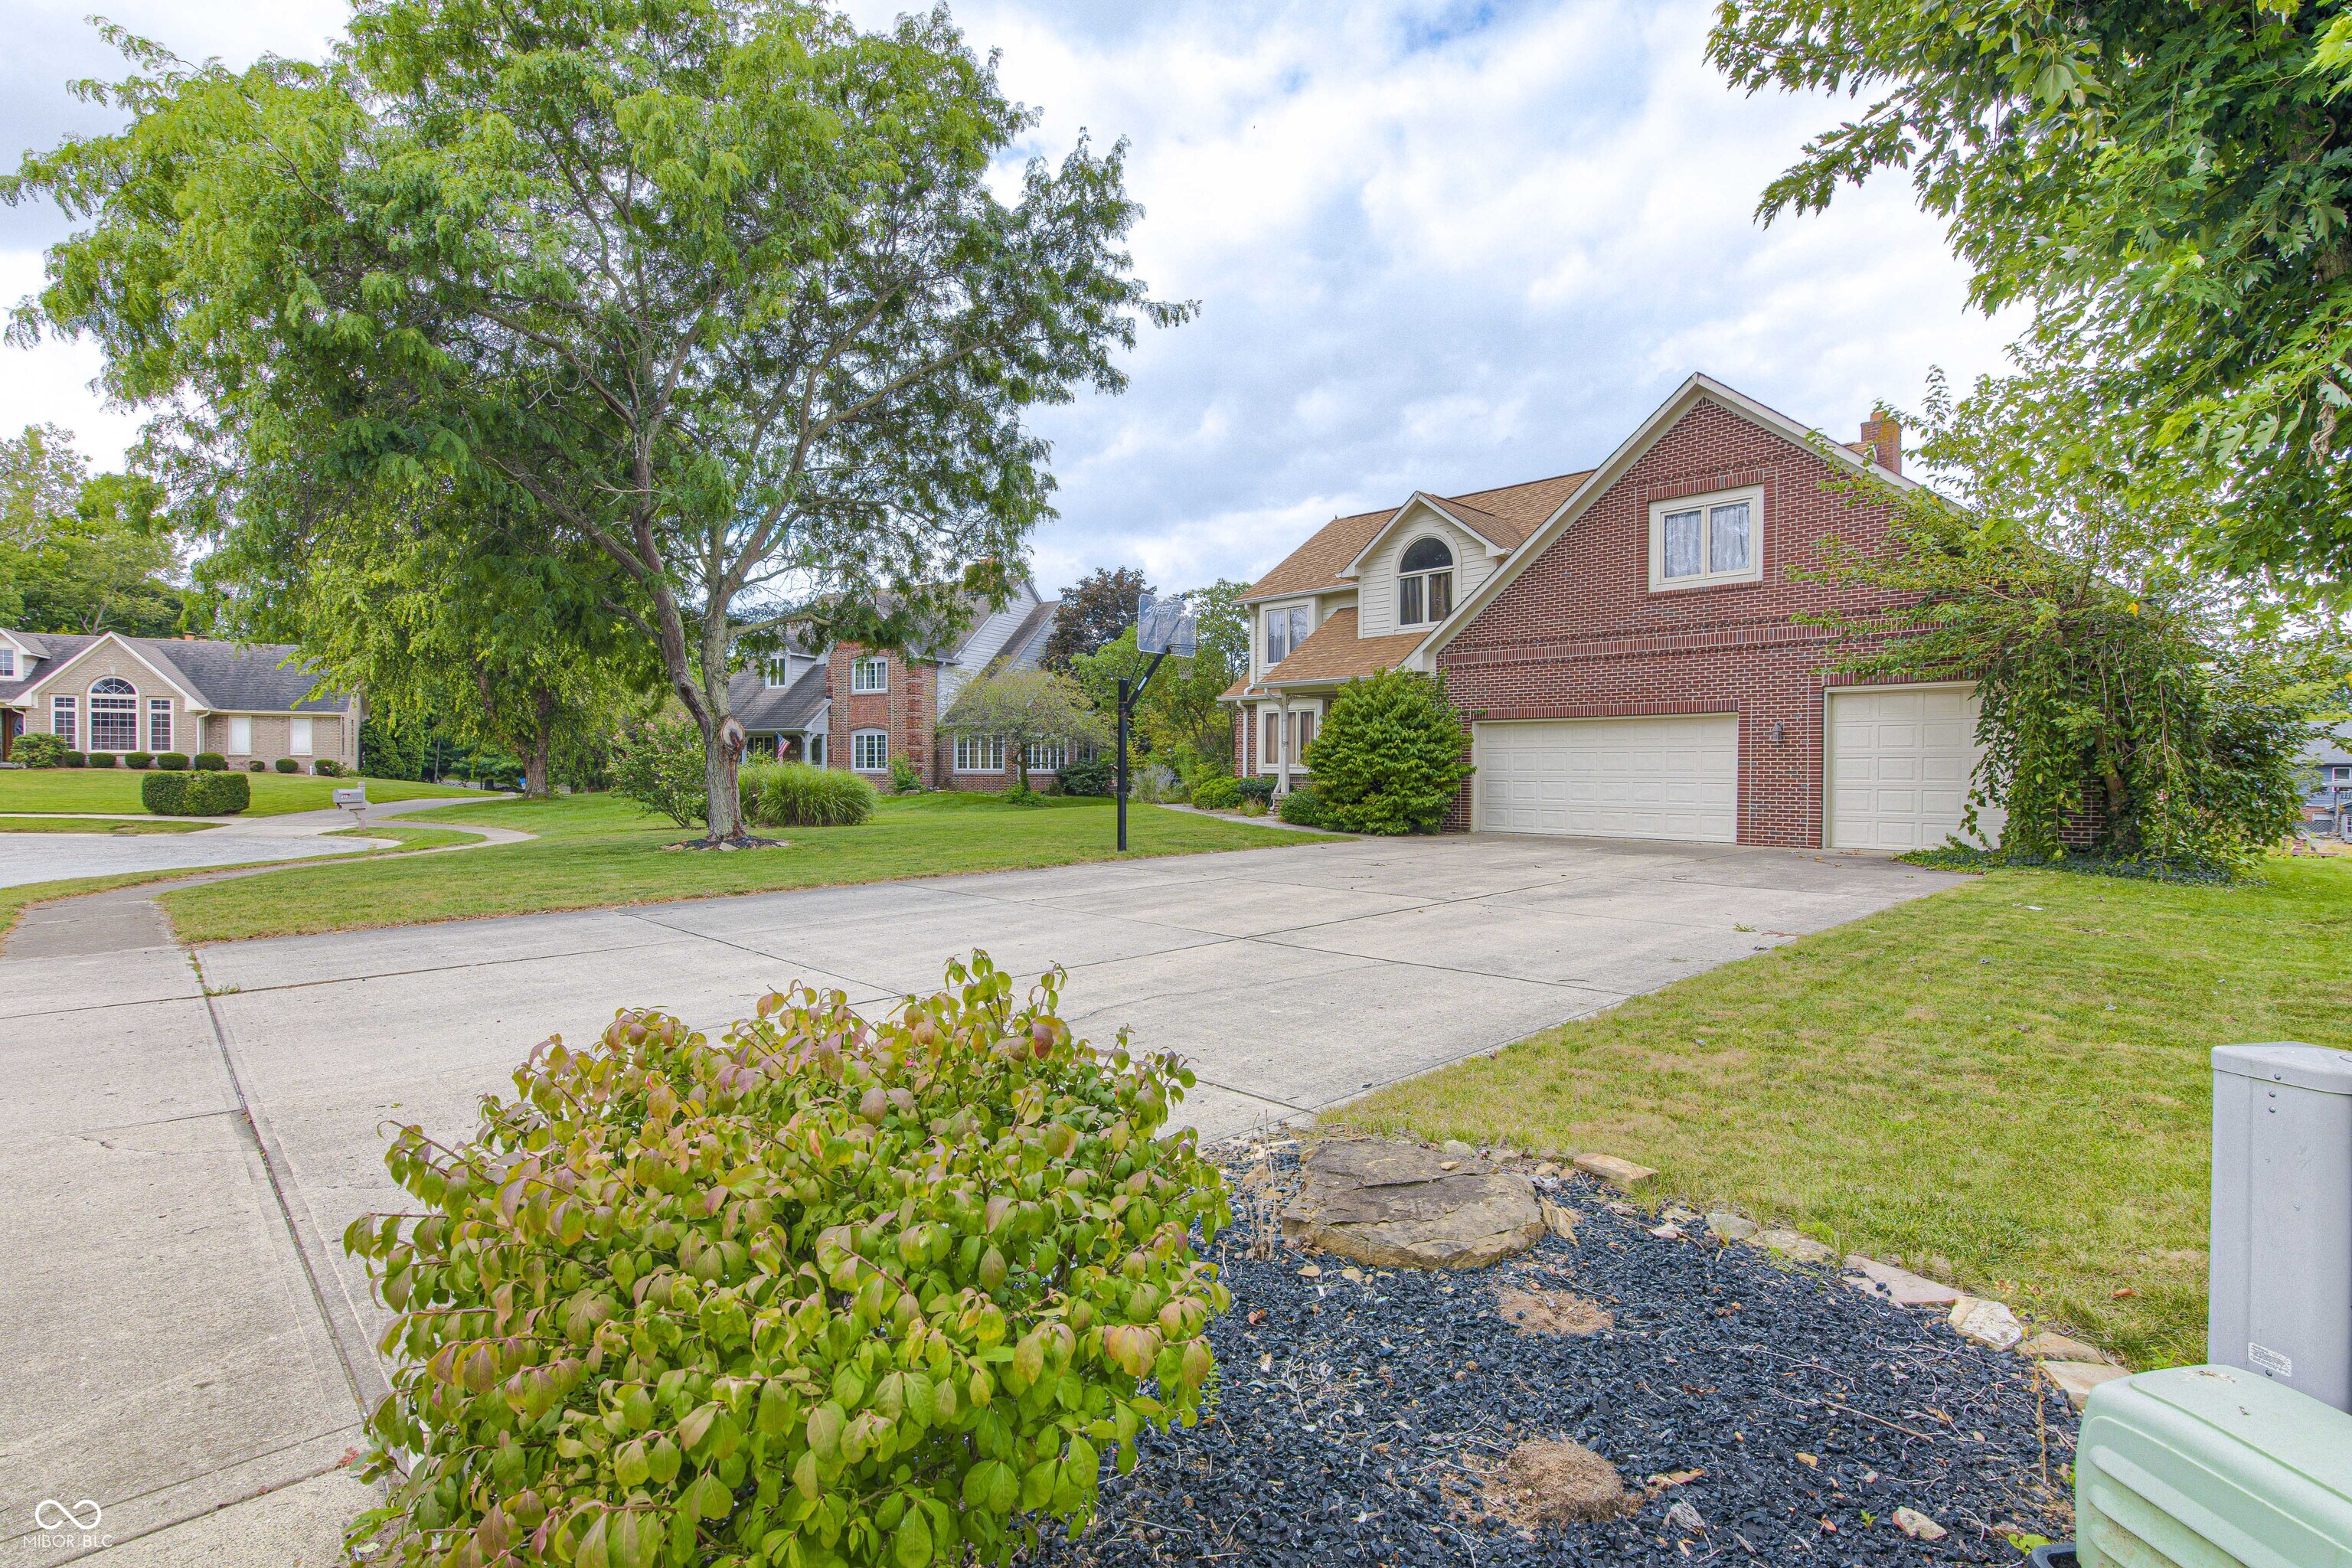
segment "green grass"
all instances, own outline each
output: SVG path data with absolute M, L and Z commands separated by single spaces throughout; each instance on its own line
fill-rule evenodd
M 2352 987 L 2344 981 L 2345 931 L 2352 921 L 2352 860 L 2272 859 L 2259 887 L 2205 889 L 2011 869 L 1684 981 L 1605 1014 L 1368 1097 L 1329 1119 L 1359 1128 L 1569 1152 L 1608 1152 L 1659 1168 L 1658 1194 L 1794 1224 L 1840 1248 L 1920 1266 L 1947 1258 L 1956 1281 L 2120 1351 L 2138 1368 L 2203 1360 L 2210 1142 L 2210 1048 L 2225 1043 L 2281 1040 L 2352 1047 Z
M 146 772 L 118 769 L 28 769 L 0 772 L 0 813 L 118 813 L 145 815 L 139 788 Z M 461 797 L 469 793 L 450 785 L 374 779 L 362 780 L 269 773 L 248 775 L 253 801 L 242 816 L 254 817 L 331 807 L 333 790 L 364 783 L 371 802 L 387 802 L 423 797 Z
M 205 822 L 189 822 L 147 818 L 104 819 L 73 816 L 0 816 L 0 833 L 71 833 L 117 835 L 166 834 L 202 831 L 215 826 Z
M 566 796 L 551 802 L 488 802 L 408 815 L 408 824 L 507 826 L 541 836 L 536 841 L 395 863 L 310 867 L 258 879 L 173 891 L 162 899 L 183 942 L 196 942 L 887 880 L 963 872 L 1051 866 L 1116 858 L 1112 805 L 1107 800 L 1056 798 L 1034 806 L 1012 805 L 984 795 L 938 794 L 883 800 L 871 822 L 857 826 L 776 830 L 789 847 L 719 853 L 670 848 L 693 835 L 613 796 Z M 1131 858 L 1298 843 L 1300 835 L 1137 805 L 1130 814 Z

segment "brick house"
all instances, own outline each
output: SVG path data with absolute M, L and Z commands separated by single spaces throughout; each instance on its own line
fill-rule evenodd
M 5 760 L 21 733 L 56 733 L 71 752 L 221 753 L 232 768 L 291 759 L 306 773 L 325 759 L 355 773 L 364 704 L 359 693 L 312 694 L 318 677 L 297 660 L 290 646 L 241 644 L 191 637 L 170 639 L 0 631 L 0 760 Z
M 1003 607 L 976 603 L 969 629 L 932 647 L 913 652 L 870 648 L 846 640 L 821 649 L 793 648 L 736 675 L 730 683 L 730 705 L 758 752 L 856 772 L 883 784 L 893 758 L 905 758 L 934 789 L 1002 792 L 1018 778 L 1002 742 L 976 736 L 943 737 L 938 726 L 966 682 L 1003 668 L 1034 668 L 1054 623 L 1059 602 L 1044 600 L 1025 580 Z M 1033 781 L 1051 780 L 1063 763 L 1060 755 L 1036 754 L 1029 761 Z
M 1345 679 L 1395 667 L 1436 673 L 1473 722 L 1475 767 L 1447 826 L 1475 830 L 1897 851 L 1938 844 L 1958 828 L 1977 757 L 1973 690 L 1964 682 L 1858 685 L 1828 670 L 1837 654 L 1829 635 L 1797 622 L 1801 613 L 1868 607 L 1867 593 L 1799 580 L 1832 531 L 1865 549 L 1883 534 L 1886 510 L 1823 490 L 1834 469 L 1878 472 L 1902 489 L 1900 431 L 1887 419 L 1865 423 L 1860 442 L 1819 444 L 1806 427 L 1711 379 L 1693 375 L 1595 468 L 1450 498 L 1416 492 L 1397 508 L 1332 521 L 1251 588 L 1252 668 L 1223 696 L 1234 710 L 1237 769 L 1289 784 L 1328 703 Z

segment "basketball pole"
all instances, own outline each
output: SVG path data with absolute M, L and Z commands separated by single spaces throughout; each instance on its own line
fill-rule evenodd
M 1117 849 L 1123 854 L 1129 847 L 1129 743 L 1132 707 L 1167 656 L 1164 651 L 1154 655 L 1142 678 L 1131 683 L 1126 677 L 1118 681 L 1117 710 Z

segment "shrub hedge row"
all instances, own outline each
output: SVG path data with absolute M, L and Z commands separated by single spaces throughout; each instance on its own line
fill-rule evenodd
M 149 773 L 141 783 L 141 798 L 146 809 L 156 816 L 231 816 L 247 809 L 250 803 L 250 782 L 247 775 L 228 773 L 160 771 Z

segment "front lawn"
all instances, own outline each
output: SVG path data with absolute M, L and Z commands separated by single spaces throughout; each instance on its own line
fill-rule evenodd
M 1560 1151 L 1612 1152 L 1660 1169 L 1657 1194 L 1794 1223 L 1836 1247 L 1926 1268 L 1948 1259 L 1953 1279 L 2089 1335 L 2144 1368 L 2204 1359 L 2211 1047 L 2253 1040 L 2352 1046 L 2352 985 L 2345 981 L 2345 931 L 2352 919 L 2352 862 L 2273 858 L 2259 888 L 2191 888 L 2010 869 L 1686 980 L 1605 1014 L 1368 1097 L 1330 1118 L 1360 1128 Z
M 485 802 L 407 815 L 405 824 L 506 826 L 541 836 L 536 841 L 393 863 L 322 866 L 169 892 L 161 898 L 183 942 L 195 942 L 704 897 L 1116 859 L 1112 802 L 1060 796 L 1034 806 L 1013 805 L 988 795 L 934 794 L 883 799 L 873 820 L 857 827 L 771 829 L 791 843 L 780 849 L 711 852 L 668 847 L 695 835 L 610 795 L 565 796 L 551 802 Z M 1135 805 L 1130 806 L 1130 858 L 1301 843 L 1297 833 Z
M 109 769 L 12 769 L 0 773 L 0 813 L 107 813 L 146 814 L 141 796 L 141 783 L 147 772 L 117 767 Z M 331 807 L 334 789 L 365 784 L 371 802 L 387 802 L 423 797 L 462 797 L 471 793 L 451 785 L 401 781 L 268 773 L 249 775 L 252 802 L 242 816 L 254 817 Z

